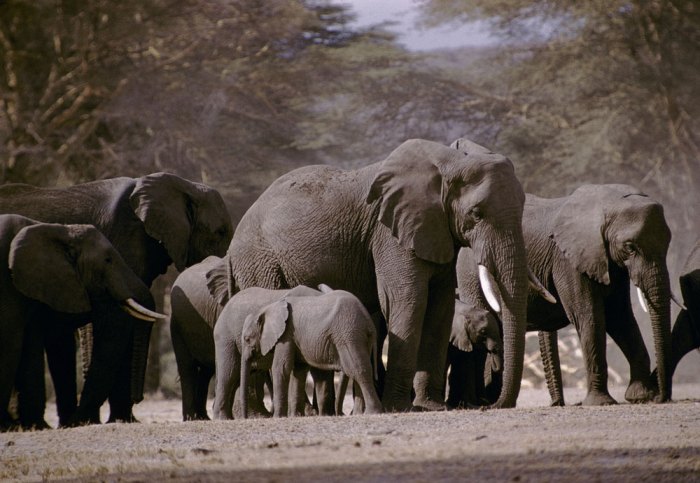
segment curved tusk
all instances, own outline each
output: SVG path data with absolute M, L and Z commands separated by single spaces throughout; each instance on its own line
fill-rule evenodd
M 529 286 L 547 301 L 553 304 L 557 304 L 557 299 L 549 292 L 535 275 L 528 266 L 528 272 Z
M 329 293 L 333 292 L 333 289 L 326 284 L 322 283 L 317 286 L 318 290 L 324 293 Z
M 683 310 L 688 310 L 687 308 L 678 298 L 672 291 L 671 294 L 671 300 Z
M 500 313 L 501 309 L 499 301 L 498 290 L 495 284 L 492 276 L 484 265 L 479 264 L 478 269 L 479 279 L 482 291 L 489 305 L 494 312 Z
M 648 307 L 643 291 L 638 287 L 636 287 L 638 297 L 641 307 L 645 313 L 648 313 Z
M 150 310 L 137 303 L 133 298 L 128 298 L 122 308 L 128 313 L 132 316 L 139 319 L 147 321 L 154 322 L 158 319 L 166 319 L 167 316 Z

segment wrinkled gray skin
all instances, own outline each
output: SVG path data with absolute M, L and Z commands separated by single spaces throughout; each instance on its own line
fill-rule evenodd
M 138 277 L 148 286 L 173 262 L 180 271 L 210 255 L 224 256 L 233 231 L 229 215 L 219 192 L 202 184 L 194 183 L 168 173 L 157 173 L 138 178 L 116 178 L 85 183 L 66 188 L 42 188 L 21 184 L 0 185 L 0 213 L 16 213 L 44 222 L 67 224 L 92 224 L 106 236 Z M 99 421 L 99 408 L 108 396 L 110 401 L 110 421 L 135 421 L 131 406 L 143 398 L 143 383 L 152 323 L 136 322 L 115 308 L 115 325 L 121 325 L 121 330 L 113 334 L 114 345 L 129 347 L 111 359 L 95 360 L 88 373 L 81 397 L 81 409 L 76 413 L 75 366 L 75 342 L 72 334 L 47 338 L 45 347 L 53 380 L 58 382 L 55 387 L 60 424 L 80 424 Z M 60 318 L 60 314 L 47 312 L 46 319 Z M 153 309 L 154 303 L 150 300 L 146 307 Z M 89 407 L 82 401 L 90 401 Z
M 365 402 L 365 413 L 375 414 L 383 411 L 374 386 L 374 379 L 376 363 L 376 331 L 370 315 L 360 301 L 349 292 L 337 290 L 317 296 L 295 296 L 289 295 L 266 306 L 257 312 L 247 315 L 241 337 L 241 392 L 245 393 L 253 361 L 272 357 L 271 372 L 273 383 L 274 417 L 288 416 L 288 388 L 293 369 L 298 366 L 308 366 L 325 371 L 342 371 L 359 385 Z M 247 417 L 247 399 L 243 398 L 241 402 L 243 417 Z M 323 401 L 319 400 L 319 406 L 323 406 Z
M 232 296 L 227 302 L 215 324 L 213 334 L 215 351 L 216 379 L 215 397 L 213 411 L 215 419 L 233 419 L 234 415 L 233 406 L 236 392 L 240 386 L 242 345 L 241 338 L 246 317 L 252 313 L 256 313 L 266 306 L 287 296 L 297 295 L 310 297 L 319 296 L 324 292 L 304 286 L 300 286 L 289 290 L 271 290 L 254 287 L 243 290 Z M 300 408 L 306 402 L 305 387 L 305 381 L 306 371 L 298 374 L 303 381 L 294 381 L 293 408 Z M 258 372 L 269 371 L 271 367 L 272 359 L 271 355 L 255 362 L 254 367 Z M 221 279 L 222 273 L 212 274 L 212 279 L 216 278 Z
M 502 351 L 499 321 L 491 312 L 457 300 L 455 304 L 455 312 L 453 320 L 447 364 L 450 369 L 447 405 L 451 408 L 482 405 L 483 401 L 479 399 L 478 394 L 483 392 L 485 373 L 474 359 L 474 351 L 480 351 L 485 354 L 488 368 L 488 374 L 500 373 L 502 369 Z
M 555 332 L 571 323 L 575 326 L 581 340 L 588 378 L 588 392 L 582 404 L 589 405 L 615 404 L 607 388 L 606 331 L 620 348 L 630 364 L 630 383 L 624 397 L 630 402 L 667 401 L 671 394 L 671 381 L 668 375 L 670 348 L 670 289 L 666 258 L 671 236 L 660 204 L 628 185 L 583 185 L 566 198 L 544 199 L 528 194 L 523 217 L 523 227 L 530 268 L 559 302 L 551 305 L 531 289 L 528 304 L 528 330 L 540 330 L 540 343 L 551 396 L 554 404 L 564 404 Z M 643 290 L 649 309 L 657 359 L 661 368 L 657 378 L 659 391 L 655 393 L 649 370 L 650 360 L 631 306 L 630 283 Z M 460 256 L 457 264 L 461 298 L 473 301 L 481 297 L 470 280 L 476 269 L 468 256 Z
M 471 246 L 482 264 L 492 273 L 504 299 L 502 316 L 504 327 L 504 387 L 496 407 L 514 407 L 520 387 L 524 349 L 527 271 L 521 221 L 524 195 L 510 160 L 463 139 L 452 144 L 456 149 L 423 140 L 408 140 L 381 162 L 350 172 L 327 166 L 308 166 L 286 174 L 274 182 L 250 208 L 239 223 L 227 255 L 239 289 L 256 286 L 272 289 L 323 283 L 355 294 L 372 314 L 380 310 L 387 322 L 389 337 L 388 365 L 382 398 L 386 411 L 411 410 L 411 388 L 415 388 L 415 407 L 431 410 L 444 409 L 444 367 L 454 306 L 456 246 Z
M 700 240 L 698 240 L 691 252 L 682 270 L 680 281 L 681 292 L 685 309 L 681 310 L 674 323 L 671 335 L 671 355 L 667 373 L 670 381 L 680 360 L 689 352 L 694 349 L 700 348 Z M 658 370 L 654 369 L 653 376 L 657 375 Z
M 225 306 L 212 297 L 207 287 L 206 280 L 207 271 L 225 268 L 220 257 L 210 256 L 200 263 L 189 267 L 179 275 L 173 284 L 171 292 L 171 337 L 180 380 L 182 395 L 182 412 L 184 421 L 209 419 L 206 409 L 206 405 L 209 383 L 215 372 L 215 353 L 213 335 L 214 324 Z
M 68 334 L 71 338 L 77 325 L 91 321 L 94 325 L 94 346 L 93 357 L 95 361 L 117 357 L 128 348 L 127 341 L 120 339 L 124 346 L 119 346 L 112 340 L 115 328 L 112 323 L 113 310 L 125 304 L 128 299 L 149 300 L 150 294 L 145 284 L 134 274 L 108 240 L 95 227 L 88 225 L 65 225 L 40 223 L 18 215 L 0 215 L 0 342 L 0 428 L 7 429 L 14 424 L 7 410 L 13 386 L 19 391 L 19 423 L 26 428 L 48 428 L 44 415 L 46 398 L 44 380 L 44 339 Z M 44 319 L 47 307 L 67 315 L 61 319 Z M 89 400 L 81 401 L 81 407 L 91 404 Z

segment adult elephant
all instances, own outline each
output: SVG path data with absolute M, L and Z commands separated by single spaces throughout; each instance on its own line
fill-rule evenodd
M 527 329 L 541 331 L 540 342 L 545 368 L 553 401 L 563 403 L 560 369 L 558 362 L 556 331 L 571 323 L 575 326 L 580 337 L 588 375 L 588 392 L 582 404 L 589 405 L 615 404 L 607 389 L 606 332 L 613 338 L 630 364 L 630 382 L 624 397 L 630 402 L 667 401 L 671 395 L 671 382 L 668 375 L 670 348 L 670 289 L 666 258 L 671 236 L 661 205 L 630 185 L 583 185 L 566 198 L 546 199 L 527 194 L 523 217 L 523 227 L 529 266 L 558 301 L 553 305 L 534 290 L 530 291 L 527 310 Z M 642 305 L 650 314 L 657 360 L 659 365 L 657 395 L 650 379 L 649 356 L 632 310 L 630 298 L 630 282 L 636 287 Z M 457 264 L 460 298 L 473 301 L 482 297 L 474 287 L 475 263 L 461 253 Z
M 109 359 L 121 350 L 113 341 L 115 327 L 111 322 L 113 309 L 119 307 L 138 318 L 151 321 L 165 317 L 143 308 L 137 301 L 150 298 L 148 287 L 134 274 L 111 244 L 97 229 L 90 225 L 65 225 L 40 223 L 18 215 L 0 215 L 0 359 L 0 427 L 6 428 L 12 425 L 7 409 L 13 385 L 19 390 L 19 421 L 24 428 L 48 428 L 44 420 L 45 398 L 44 373 L 44 338 L 63 333 L 71 335 L 79 323 L 94 322 L 94 360 Z M 80 314 L 61 320 L 46 320 L 42 318 L 43 308 L 47 305 L 59 313 Z M 89 400 L 81 400 L 81 406 L 89 405 Z
M 674 323 L 671 334 L 671 354 L 667 372 L 669 380 L 671 380 L 677 366 L 681 359 L 690 351 L 700 347 L 700 240 L 698 240 L 691 252 L 682 270 L 682 274 L 679 281 L 684 304 Z M 653 374 L 658 374 L 658 367 Z
M 192 182 L 169 173 L 156 173 L 138 178 L 123 177 L 85 183 L 66 188 L 42 188 L 21 184 L 10 184 L 0 187 L 0 213 L 16 213 L 44 222 L 68 224 L 92 224 L 103 233 L 122 256 L 126 263 L 147 286 L 173 262 L 180 271 L 210 255 L 223 256 L 232 235 L 230 216 L 219 193 L 206 185 Z M 88 373 L 81 397 L 91 402 L 89 408 L 84 406 L 76 413 L 76 396 L 74 388 L 75 368 L 75 343 L 72 336 L 47 338 L 46 351 L 52 376 L 57 383 L 55 388 L 60 422 L 75 424 L 94 421 L 100 405 L 110 396 L 110 420 L 133 421 L 132 406 L 143 398 L 143 385 L 151 323 L 135 323 L 128 315 L 120 316 L 116 310 L 114 324 L 120 324 L 123 330 L 118 337 L 131 343 L 115 340 L 115 344 L 127 348 L 111 361 L 94 361 Z M 58 317 L 52 313 L 47 318 Z
M 389 341 L 388 365 L 382 400 L 386 411 L 410 410 L 412 385 L 416 394 L 414 406 L 431 410 L 444 408 L 443 384 L 444 366 L 454 307 L 456 246 L 472 246 L 483 269 L 491 274 L 491 288 L 503 298 L 502 316 L 505 341 L 504 388 L 496 407 L 514 407 L 518 395 L 523 363 L 527 274 L 521 223 L 524 194 L 510 160 L 462 138 L 454 143 L 455 149 L 429 141 L 416 139 L 404 142 L 383 161 L 350 172 L 327 166 L 309 166 L 295 170 L 277 179 L 250 208 L 239 223 L 227 255 L 237 286 L 232 291 L 249 287 L 282 288 L 323 283 L 355 294 L 372 313 L 380 310 L 388 325 Z

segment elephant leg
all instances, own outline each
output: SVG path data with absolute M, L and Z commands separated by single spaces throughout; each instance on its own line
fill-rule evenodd
M 349 378 L 344 372 L 340 371 L 339 374 L 339 381 L 338 385 L 336 389 L 336 400 L 335 415 L 340 416 L 344 415 L 343 406 L 347 389 Z
M 307 416 L 307 409 L 308 399 L 306 391 L 306 381 L 309 370 L 308 366 L 298 366 L 293 369 L 289 387 L 289 416 Z M 312 406 L 311 410 L 315 412 Z
M 467 355 L 453 346 L 448 346 L 448 360 L 447 364 L 449 367 L 447 395 L 446 405 L 450 409 L 457 409 L 466 405 L 467 380 L 473 375 L 468 372 L 468 366 Z
M 128 360 L 131 348 L 131 333 L 128 323 L 120 313 L 102 313 L 99 320 L 93 319 L 93 347 L 91 363 L 86 376 L 84 385 L 77 410 L 69 422 L 69 425 L 79 425 L 97 423 L 94 417 L 99 414 L 99 409 L 110 394 L 114 395 L 113 387 L 123 392 L 122 382 L 129 379 L 129 372 Z M 116 418 L 112 411 L 109 420 L 117 420 L 130 421 L 124 417 Z M 123 397 L 122 402 L 128 405 Z M 130 417 L 130 405 L 128 414 Z
M 630 381 L 625 394 L 625 399 L 632 403 L 648 402 L 654 398 L 655 393 L 650 377 L 650 358 L 637 322 L 634 317 L 626 290 L 624 296 L 610 301 L 606 305 L 606 331 L 622 351 L 630 366 Z
M 209 385 L 214 373 L 214 369 L 207 365 L 200 364 L 198 368 L 196 379 L 195 398 L 195 403 L 194 407 L 195 411 L 195 419 L 200 420 L 209 420 L 206 408 L 207 399 L 209 390 Z
M 330 416 L 335 415 L 335 401 L 334 378 L 334 371 L 330 370 L 323 370 L 311 367 L 310 369 L 314 382 L 314 392 L 317 398 L 319 415 L 326 416 Z
M 377 394 L 374 382 L 374 373 L 371 362 L 370 348 L 365 346 L 364 347 L 361 342 L 352 347 L 342 346 L 337 347 L 341 366 L 343 371 L 348 377 L 354 381 L 354 387 L 358 386 L 362 394 L 363 413 L 376 414 L 383 412 L 382 405 Z M 360 411 L 360 406 L 353 410 L 353 414 Z
M 44 376 L 44 342 L 42 338 L 35 336 L 40 333 L 41 324 L 31 320 L 25 328 L 21 354 L 17 370 L 15 383 L 18 393 L 18 410 L 20 423 L 23 428 L 32 429 L 46 429 L 50 427 L 44 419 L 44 415 L 46 400 L 46 394 Z
M 273 417 L 286 417 L 288 414 L 288 393 L 290 377 L 294 366 L 295 354 L 295 349 L 291 341 L 282 341 L 276 345 L 271 369 L 274 389 L 273 400 L 274 410 Z
M 183 421 L 194 420 L 196 411 L 195 406 L 196 383 L 197 375 L 197 366 L 186 345 L 181 334 L 178 323 L 171 323 L 171 337 L 180 381 L 181 391 Z
M 414 387 L 416 396 L 412 406 L 426 410 L 445 410 L 444 379 L 445 372 L 444 368 L 447 358 L 448 344 L 454 310 L 454 289 L 456 282 L 453 271 L 449 271 L 441 277 L 447 279 L 432 282 L 438 287 L 430 291 L 427 308 L 423 325 L 417 361 L 417 370 L 414 380 Z
M 606 405 L 617 404 L 608 391 L 608 381 L 606 351 L 606 336 L 603 317 L 603 308 L 594 308 L 594 314 L 582 314 L 579 320 L 574 323 L 577 329 L 583 350 L 587 373 L 587 394 L 581 404 L 585 405 Z
M 133 405 L 129 388 L 132 376 L 130 358 L 131 349 L 129 347 L 127 354 L 118 366 L 114 383 L 111 388 L 108 395 L 110 414 L 107 422 L 112 423 L 116 422 L 133 423 L 138 422 L 132 411 Z
M 17 427 L 18 423 L 8 410 L 17 378 L 23 347 L 25 316 L 18 307 L 11 307 L 7 302 L 0 307 L 4 319 L 0 325 L 0 432 Z
M 671 362 L 669 374 L 672 375 L 681 359 L 689 352 L 696 348 L 700 348 L 700 323 L 693 318 L 688 311 L 682 310 L 679 314 L 674 324 L 672 331 L 672 345 Z M 654 382 L 657 379 L 653 378 Z
M 551 406 L 565 406 L 564 398 L 562 376 L 558 348 L 558 338 L 557 331 L 538 331 L 538 338 L 540 351 L 548 389 L 551 400 Z
M 560 300 L 567 318 L 576 328 L 581 343 L 587 374 L 587 394 L 581 404 L 585 405 L 607 405 L 616 404 L 615 400 L 611 397 L 608 391 L 608 374 L 606 352 L 606 338 L 604 297 L 600 286 L 587 276 L 571 270 L 567 262 L 562 268 L 554 271 L 554 283 L 557 288 Z
M 56 397 L 56 404 L 59 420 L 59 426 L 66 425 L 77 409 L 76 354 L 75 332 L 68 327 L 52 323 L 46 323 L 43 330 L 44 334 L 44 342 L 49 369 L 53 383 Z
M 241 357 L 240 353 L 234 344 L 229 345 L 224 342 L 216 341 L 216 356 L 215 360 L 216 368 L 216 379 L 215 396 L 213 408 L 214 419 L 233 419 L 233 409 L 235 394 L 240 385 L 241 365 Z

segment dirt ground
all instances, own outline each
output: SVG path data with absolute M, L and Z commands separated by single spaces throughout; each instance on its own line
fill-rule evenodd
M 178 481 L 450 481 L 470 479 L 474 481 L 700 481 L 700 385 L 675 385 L 674 403 L 661 405 L 628 405 L 588 408 L 574 406 L 551 408 L 546 390 L 523 389 L 516 409 L 489 411 L 467 410 L 433 413 L 415 413 L 360 416 L 197 422 L 181 423 L 179 400 L 146 400 L 134 408 L 141 424 L 113 424 L 70 429 L 0 434 L 0 480 L 30 480 L 151 481 L 168 479 Z M 570 405 L 584 397 L 580 390 L 569 389 L 565 395 Z M 613 388 L 612 395 L 622 402 L 624 388 Z M 47 419 L 51 420 L 55 408 L 47 408 Z

